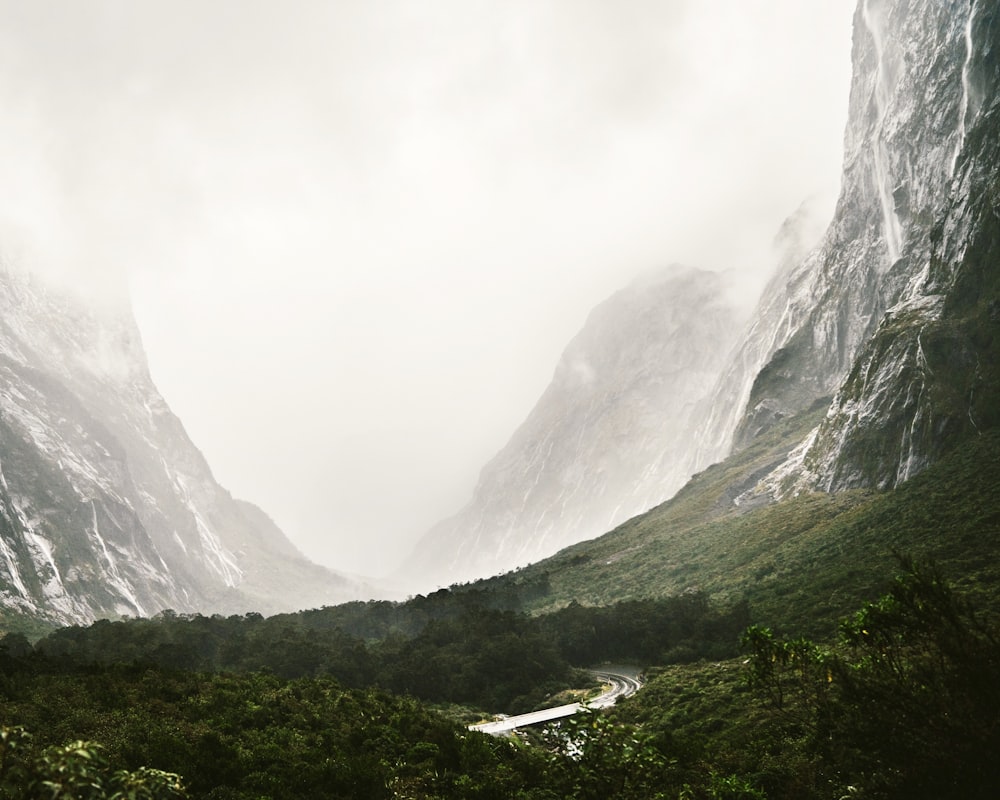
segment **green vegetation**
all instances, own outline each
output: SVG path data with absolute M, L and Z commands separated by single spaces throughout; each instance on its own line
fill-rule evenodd
M 781 636 L 762 626 L 749 626 L 741 639 L 745 657 L 673 665 L 651 671 L 648 686 L 607 714 L 588 712 L 545 730 L 531 744 L 472 733 L 413 699 L 370 688 L 349 690 L 330 677 L 283 678 L 264 672 L 208 673 L 143 665 L 80 663 L 68 654 L 45 655 L 15 633 L 0 641 L 3 704 L 0 713 L 0 797 L 135 798 L 292 798 L 469 798 L 645 800 L 652 798 L 779 800 L 831 800 L 841 798 L 991 798 L 1000 779 L 1000 765 L 993 756 L 1000 745 L 1000 632 L 993 617 L 980 614 L 936 570 L 903 560 L 903 571 L 883 596 L 841 620 L 836 636 L 820 642 Z M 115 634 L 134 633 L 132 623 L 96 625 L 105 644 L 115 646 Z
M 562 798 L 640 800 L 651 798 L 743 796 L 716 792 L 713 786 L 742 786 L 740 779 L 705 770 L 702 762 L 692 762 L 667 738 L 649 735 L 634 725 L 589 713 L 549 731 L 538 746 L 470 732 L 413 700 L 370 689 L 346 689 L 330 678 L 284 679 L 265 673 L 210 674 L 133 665 L 88 666 L 30 652 L 2 658 L 4 702 L 0 711 L 0 727 L 25 726 L 36 732 L 37 751 L 52 754 L 86 751 L 100 754 L 100 762 L 87 762 L 101 774 L 147 780 L 179 773 L 191 797 L 236 800 L 255 798 L 483 798 L 535 800 Z M 106 797 L 66 791 L 53 797 Z M 103 743 L 100 751 L 76 741 L 80 738 Z
M 1000 778 L 990 755 L 1000 746 L 999 633 L 1000 434 L 984 433 L 895 491 L 803 496 L 775 506 L 732 508 L 731 498 L 746 491 L 818 419 L 815 411 L 780 425 L 733 460 L 704 471 L 674 500 L 595 541 L 576 546 L 547 562 L 495 579 L 413 598 L 405 603 L 355 603 L 271 617 L 164 614 L 57 630 L 32 641 L 16 632 L 0 639 L 0 727 L 13 746 L 2 753 L 0 797 L 45 797 L 39 781 L 83 775 L 89 789 L 52 791 L 51 797 L 184 797 L 236 800 L 265 798 L 528 798 L 822 800 L 861 798 L 987 797 Z M 467 731 L 462 723 L 490 713 L 529 711 L 557 693 L 589 682 L 578 668 L 608 659 L 648 665 L 649 684 L 609 713 L 582 715 L 528 739 L 496 739 Z M 941 573 L 904 562 L 903 575 L 883 594 L 895 551 L 935 561 Z M 449 708 L 448 717 L 424 703 Z
M 288 681 L 262 674 L 231 676 L 141 669 L 59 670 L 35 665 L 33 671 L 15 674 L 16 686 L 3 707 L 4 720 L 30 726 L 41 746 L 50 749 L 79 736 L 100 741 L 112 770 L 137 770 L 141 764 L 181 774 L 193 798 L 321 798 L 460 797 L 464 786 L 472 797 L 515 797 L 519 785 L 529 782 L 537 762 L 530 754 L 522 759 L 513 743 L 468 733 L 413 701 L 373 691 L 345 690 L 326 678 Z M 509 777 L 504 775 L 506 763 L 512 762 Z
M 756 476 L 779 459 L 819 418 L 815 412 L 790 420 L 743 452 L 698 474 L 673 500 L 628 522 L 606 536 L 571 547 L 549 559 L 512 574 L 477 584 L 477 588 L 532 582 L 544 574 L 550 592 L 526 604 L 537 613 L 555 610 L 574 601 L 584 605 L 602 605 L 630 598 L 669 597 L 694 589 L 723 604 L 748 603 L 753 619 L 779 625 L 787 632 L 824 637 L 831 622 L 877 595 L 897 551 L 936 561 L 983 608 L 1000 608 L 1000 495 L 1000 432 L 986 432 L 893 491 L 803 495 L 775 505 L 746 509 L 732 508 L 731 498 L 752 486 Z
M 77 741 L 61 746 L 49 746 L 41 750 L 35 745 L 32 735 L 21 727 L 0 728 L 0 796 L 6 800 L 32 800 L 36 798 L 78 798 L 82 800 L 182 800 L 188 797 L 179 776 L 143 766 L 134 771 L 112 770 L 103 755 L 101 746 L 90 742 Z
M 750 619 L 745 604 L 719 608 L 698 592 L 661 600 L 632 601 L 601 608 L 572 605 L 551 615 L 532 617 L 522 612 L 496 609 L 516 602 L 519 594 L 441 591 L 400 604 L 383 602 L 359 603 L 267 618 L 254 614 L 226 617 L 164 613 L 152 619 L 102 620 L 87 628 L 73 627 L 58 630 L 38 641 L 33 649 L 46 659 L 81 665 L 139 665 L 200 671 L 265 672 L 282 678 L 331 677 L 348 688 L 376 687 L 432 702 L 469 706 L 487 712 L 521 713 L 545 703 L 548 696 L 569 687 L 587 685 L 593 680 L 577 668 L 600 662 L 668 663 L 734 655 L 739 635 Z M 9 636 L 0 643 L 0 652 L 21 653 L 32 650 L 24 636 Z
M 1000 743 L 1000 686 L 995 682 L 1000 663 L 1000 628 L 973 609 L 933 568 L 916 566 L 904 558 L 904 571 L 890 586 L 887 593 L 841 621 L 836 637 L 820 644 L 805 638 L 780 637 L 761 625 L 749 628 L 742 639 L 748 657 L 715 664 L 669 668 L 656 675 L 642 692 L 618 705 L 614 717 L 642 726 L 647 735 L 671 737 L 695 757 L 710 759 L 718 770 L 741 775 L 769 798 L 981 798 L 994 797 L 1000 774 L 995 754 Z
M 181 798 L 318 798 L 518 798 L 824 800 L 847 796 L 869 798 L 989 797 L 1000 778 L 1000 765 L 990 758 L 1000 744 L 1000 632 L 993 616 L 980 613 L 934 570 L 903 561 L 904 572 L 880 599 L 864 604 L 823 641 L 784 637 L 759 624 L 744 628 L 742 658 L 675 658 L 676 663 L 651 670 L 648 686 L 607 714 L 587 713 L 549 728 L 530 744 L 471 733 L 419 701 L 372 687 L 348 688 L 325 673 L 290 679 L 256 667 L 235 672 L 203 671 L 224 653 L 254 662 L 250 642 L 284 652 L 286 668 L 310 652 L 289 635 L 291 621 L 324 619 L 319 611 L 279 619 L 164 616 L 62 630 L 33 646 L 18 633 L 0 639 L 0 727 L 12 745 L 0 753 L 0 779 L 7 775 L 4 797 Z M 624 628 L 606 647 L 629 654 L 644 646 L 666 657 L 663 642 L 684 642 L 732 631 L 747 609 L 714 610 L 702 595 L 686 595 L 663 602 L 634 602 L 597 610 L 575 605 L 536 620 L 510 611 L 437 615 L 407 639 L 390 631 L 381 642 L 432 641 L 454 660 L 440 659 L 442 685 L 456 685 L 470 665 L 454 640 L 485 630 L 488 637 L 517 649 L 521 633 L 532 647 L 551 638 L 550 648 L 584 647 L 595 633 Z M 154 655 L 193 658 L 201 670 L 156 665 L 141 648 Z M 663 640 L 625 645 L 632 632 L 656 633 L 655 619 Z M 69 787 L 49 795 L 32 790 L 46 780 Z M 430 604 L 465 605 L 448 593 Z M 409 614 L 404 605 L 376 613 Z M 300 627 L 303 640 L 321 629 Z M 423 615 L 429 606 L 425 597 L 415 604 Z

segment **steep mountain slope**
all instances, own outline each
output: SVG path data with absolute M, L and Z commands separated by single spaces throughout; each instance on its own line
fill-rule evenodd
M 798 566 L 799 581 L 822 575 L 824 559 L 835 553 L 840 564 L 830 590 L 853 569 L 859 553 L 888 555 L 890 546 L 947 553 L 959 541 L 962 559 L 976 561 L 975 546 L 992 553 L 999 534 L 995 505 L 984 492 L 982 475 L 995 493 L 996 463 L 992 453 L 1000 420 L 1000 198 L 1000 4 L 992 0 L 861 0 L 855 16 L 854 67 L 842 189 L 834 219 L 819 247 L 798 264 L 787 263 L 766 292 L 743 342 L 717 385 L 715 402 L 700 424 L 700 465 L 733 451 L 722 463 L 707 469 L 665 505 L 631 521 L 596 542 L 580 544 L 527 570 L 520 579 L 535 580 L 544 572 L 554 591 L 548 602 L 605 602 L 627 596 L 667 593 L 695 585 L 733 592 L 733 563 L 755 565 L 741 577 L 743 590 L 786 571 L 778 558 L 768 559 L 768 548 L 789 547 L 782 559 Z M 961 478 L 946 484 L 909 483 L 933 465 L 976 453 Z M 897 488 L 904 503 L 888 495 L 870 502 L 894 509 L 853 527 L 845 521 L 870 499 L 861 492 Z M 922 511 L 912 518 L 902 512 L 907 502 Z M 905 516 L 914 538 L 896 524 Z
M 789 463 L 767 482 L 766 488 L 778 495 L 815 488 L 831 491 L 858 486 L 890 487 L 908 479 L 962 443 L 997 426 L 1000 403 L 1000 155 L 1000 60 L 995 46 L 1000 39 L 1000 12 L 996 3 L 974 2 L 963 31 L 964 59 L 960 70 L 951 69 L 950 94 L 959 98 L 953 156 L 945 163 L 949 183 L 928 199 L 923 218 L 932 222 L 903 251 L 911 266 L 909 282 L 860 353 L 829 414 Z
M 776 264 L 775 273 L 767 284 L 739 342 L 705 401 L 699 418 L 693 447 L 687 454 L 686 474 L 690 475 L 726 457 L 732 451 L 734 434 L 746 408 L 756 378 L 761 369 L 788 339 L 797 324 L 805 318 L 812 303 L 811 288 L 819 261 L 818 242 L 824 239 L 829 219 L 820 217 L 818 210 L 805 203 L 784 223 L 775 240 Z M 810 403 L 817 388 L 804 392 L 796 404 L 804 406 Z M 772 419 L 779 419 L 783 414 L 777 413 Z M 822 225 L 823 229 L 816 232 L 816 225 Z
M 806 635 L 828 637 L 834 620 L 879 595 L 887 578 L 898 566 L 893 553 L 904 552 L 920 559 L 933 559 L 985 609 L 1000 614 L 1000 597 L 996 590 L 1000 576 L 1000 454 L 1000 430 L 985 434 L 890 492 L 857 489 L 833 493 L 806 493 L 779 502 L 748 509 L 732 504 L 733 494 L 772 464 L 826 412 L 820 403 L 816 408 L 782 421 L 740 452 L 698 474 L 668 502 L 626 522 L 605 536 L 568 547 L 557 555 L 517 572 L 472 585 L 475 589 L 494 586 L 522 596 L 526 608 L 544 612 L 575 603 L 598 606 L 638 598 L 675 596 L 697 590 L 722 603 L 748 600 L 753 620 L 781 624 Z
M 408 569 L 419 576 L 444 583 L 502 571 L 551 554 L 566 544 L 592 537 L 672 494 L 686 480 L 681 456 L 690 445 L 697 404 L 713 384 L 740 327 L 739 315 L 725 299 L 725 281 L 715 273 L 674 268 L 638 280 L 597 307 L 563 354 L 551 383 L 533 410 L 502 451 L 483 470 L 472 501 L 455 516 L 438 524 L 420 543 Z
M 821 244 L 806 259 L 778 274 L 763 296 L 741 350 L 717 388 L 714 407 L 701 427 L 706 446 L 693 466 L 696 470 L 742 446 L 777 420 L 805 408 L 816 399 L 836 392 L 889 309 L 912 301 L 921 293 L 931 258 L 932 235 L 949 201 L 957 156 L 965 145 L 967 122 L 975 117 L 981 94 L 967 90 L 970 15 L 973 6 L 966 0 L 901 3 L 894 0 L 861 0 L 855 13 L 852 80 L 841 193 L 833 220 Z M 981 15 L 986 2 L 978 2 L 976 14 Z
M 216 483 L 208 466 L 151 381 L 137 329 L 128 310 L 97 308 L 6 267 L 0 270 L 0 610 L 10 616 L 25 615 L 56 622 L 87 621 L 102 616 L 150 614 L 169 607 L 179 611 L 233 611 L 286 609 L 346 599 L 353 592 L 347 579 L 309 563 L 260 510 L 235 500 Z

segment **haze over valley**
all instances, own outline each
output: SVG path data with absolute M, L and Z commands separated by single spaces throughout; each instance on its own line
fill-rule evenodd
M 166 800 L 396 800 L 696 800 L 993 800 L 1000 780 L 1000 95 L 1000 0 L 859 0 L 855 3 L 454 2 L 236 3 L 0 3 L 0 409 L 0 796 L 16 800 L 45 796 Z
M 675 264 L 727 273 L 738 287 L 730 295 L 746 314 L 776 262 L 770 247 L 783 221 L 808 197 L 820 194 L 829 215 L 839 182 L 850 67 L 851 3 L 803 9 L 799 3 L 627 3 L 614 8 L 569 2 L 495 4 L 431 3 L 416 17 L 405 3 L 298 3 L 292 12 L 257 3 L 89 4 L 87 9 L 44 3 L 3 4 L 4 125 L 0 137 L 5 253 L 100 296 L 129 291 L 155 383 L 225 488 L 262 506 L 306 555 L 337 570 L 374 575 L 390 573 L 429 528 L 469 502 L 480 469 L 502 448 L 545 390 L 562 353 L 594 307 L 641 275 Z

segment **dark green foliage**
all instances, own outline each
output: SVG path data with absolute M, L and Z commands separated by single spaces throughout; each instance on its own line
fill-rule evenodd
M 310 660 L 307 629 L 291 617 L 134 620 L 59 633 L 60 654 L 33 652 L 22 636 L 0 641 L 5 699 L 0 724 L 27 726 L 36 732 L 38 752 L 74 741 L 101 741 L 109 774 L 144 774 L 139 767 L 181 774 L 195 798 L 399 797 L 482 798 L 649 798 L 814 800 L 849 795 L 874 798 L 988 797 L 1000 773 L 991 755 L 1000 745 L 1000 649 L 994 627 L 972 611 L 936 573 L 904 561 L 906 570 L 885 595 L 844 620 L 837 643 L 823 646 L 751 625 L 742 637 L 748 660 L 706 661 L 664 667 L 640 694 L 619 704 L 611 715 L 588 714 L 562 723 L 533 747 L 471 733 L 411 700 L 372 689 L 349 689 L 323 675 L 286 680 L 273 672 L 195 673 L 131 664 L 87 666 L 70 653 L 92 653 L 91 636 L 110 652 L 137 653 L 138 642 L 160 654 L 159 630 L 167 630 L 197 659 L 231 650 L 236 658 L 251 658 L 253 643 L 271 642 L 294 664 Z M 492 689 L 482 672 L 534 686 L 562 648 L 601 628 L 618 648 L 626 639 L 610 634 L 615 625 L 661 637 L 638 646 L 670 650 L 677 638 L 726 629 L 747 616 L 745 607 L 715 612 L 704 597 L 693 594 L 666 602 L 633 602 L 606 609 L 569 608 L 548 618 L 532 619 L 510 611 L 470 609 L 431 621 L 414 637 L 396 634 L 370 644 L 398 666 L 383 681 L 407 681 L 409 691 L 450 694 L 462 685 L 485 697 Z M 355 646 L 361 641 L 334 628 L 328 632 Z M 747 681 L 766 702 L 752 703 Z M 231 632 L 220 646 L 210 633 Z M 519 661 L 506 659 L 508 649 L 520 652 Z
M 79 664 L 146 664 L 170 669 L 264 671 L 285 678 L 332 676 L 348 687 L 377 686 L 432 701 L 463 703 L 487 709 L 515 710 L 529 701 L 518 701 L 528 691 L 538 702 L 548 693 L 569 686 L 573 672 L 552 641 L 545 636 L 538 621 L 521 614 L 472 606 L 455 606 L 450 612 L 431 615 L 413 635 L 393 633 L 380 640 L 366 642 L 336 627 L 325 626 L 322 611 L 264 619 L 259 614 L 239 617 L 163 614 L 156 619 L 102 620 L 87 628 L 62 628 L 37 643 L 36 648 L 44 656 Z
M 1000 749 L 1000 646 L 996 627 L 981 620 L 966 601 L 959 598 L 934 568 L 918 568 L 907 561 L 907 572 L 895 581 L 889 593 L 842 623 L 840 632 L 847 651 L 832 663 L 836 696 L 827 712 L 818 717 L 819 732 L 831 747 L 842 747 L 857 771 L 885 796 L 916 798 L 955 796 L 966 798 L 992 798 L 1000 781 L 1000 766 L 995 758 Z
M 210 675 L 116 668 L 65 672 L 38 670 L 19 674 L 17 695 L 3 708 L 1 724 L 29 724 L 35 731 L 40 752 L 52 752 L 70 731 L 103 743 L 109 770 L 136 773 L 138 764 L 155 764 L 158 769 L 181 772 L 194 798 L 357 798 L 365 800 L 395 797 L 518 797 L 522 788 L 536 780 L 541 754 L 532 754 L 507 741 L 468 732 L 415 702 L 374 691 L 345 690 L 328 679 L 306 679 L 288 682 L 269 675 Z
M 950 797 L 993 798 L 1000 781 L 1000 767 L 995 756 L 1000 750 L 1000 689 L 995 678 L 1000 670 L 1000 647 L 996 627 L 981 620 L 941 577 L 936 569 L 916 566 L 904 558 L 905 570 L 886 595 L 841 622 L 839 646 L 825 650 L 805 640 L 779 640 L 764 628 L 751 628 L 743 641 L 750 654 L 748 679 L 781 712 L 792 712 L 794 729 L 805 733 L 801 747 L 819 767 L 816 776 L 845 792 L 858 791 L 865 797 L 912 799 Z
M 56 753 L 70 731 L 103 742 L 101 768 L 150 780 L 162 770 L 182 773 L 192 797 L 234 800 L 340 798 L 453 798 L 457 800 L 625 800 L 685 796 L 692 798 L 737 797 L 745 795 L 712 793 L 712 785 L 741 785 L 737 778 L 719 778 L 675 749 L 671 740 L 591 713 L 564 723 L 547 737 L 548 747 L 526 746 L 511 740 L 471 733 L 411 700 L 372 690 L 345 690 L 329 679 L 282 680 L 272 675 L 210 675 L 141 668 L 61 669 L 38 661 L 17 675 L 17 690 L 0 715 L 0 724 L 27 724 L 36 728 L 39 752 Z M 156 764 L 156 768 L 138 769 L 137 764 Z
M 668 737 L 652 739 L 633 726 L 613 725 L 597 717 L 563 730 L 586 727 L 584 755 L 564 748 L 529 748 L 467 732 L 409 700 L 368 689 L 349 689 L 328 675 L 350 675 L 356 686 L 379 686 L 409 695 L 468 702 L 490 710 L 523 711 L 542 703 L 545 696 L 582 679 L 567 667 L 567 654 L 585 663 L 603 657 L 690 659 L 695 652 L 732 652 L 748 611 L 743 605 L 720 612 L 701 594 L 601 608 L 573 607 L 547 619 L 499 608 L 480 592 L 439 592 L 404 604 L 353 604 L 348 610 L 324 609 L 266 619 L 254 614 L 238 617 L 162 614 L 156 619 L 130 619 L 56 631 L 32 647 L 23 636 L 0 641 L 10 703 L 0 720 L 44 730 L 46 744 L 81 738 L 104 742 L 115 764 L 130 769 L 147 764 L 183 774 L 196 797 L 336 797 L 633 798 L 676 795 L 686 786 L 707 786 L 711 776 L 703 770 L 674 768 L 685 756 Z M 335 624 L 349 618 L 354 629 L 383 634 L 364 641 Z
M 65 745 L 51 745 L 39 749 L 31 734 L 22 727 L 0 727 L 0 797 L 4 800 L 33 800 L 38 797 L 53 800 L 184 800 L 188 795 L 179 776 L 147 767 L 140 767 L 134 770 L 112 769 L 104 756 L 102 746 L 91 742 L 75 741 Z
M 750 616 L 745 602 L 721 610 L 696 591 L 674 598 L 626 602 L 605 608 L 574 605 L 553 614 L 536 617 L 500 608 L 512 599 L 508 592 L 441 591 L 403 603 L 357 603 L 272 617 L 179 615 L 168 611 L 153 619 L 102 620 L 87 628 L 62 628 L 39 641 L 35 648 L 44 656 L 77 664 L 145 664 L 170 669 L 247 671 L 265 671 L 283 678 L 331 676 L 347 687 L 375 686 L 431 701 L 457 703 L 491 711 L 514 713 L 531 710 L 548 696 L 581 681 L 570 665 L 585 666 L 600 662 L 665 663 L 731 656 Z
M 680 770 L 655 739 L 632 726 L 617 724 L 594 712 L 580 713 L 546 730 L 546 739 L 552 754 L 549 767 L 554 783 L 561 788 L 563 796 L 592 800 L 602 800 L 609 797 L 650 800 L 675 796 L 682 785 Z
M 547 728 L 543 737 L 549 750 L 547 775 L 559 798 L 641 800 L 766 800 L 766 795 L 741 775 L 717 771 L 675 738 L 663 732 L 654 732 L 593 712 L 584 712 Z
M 826 686 L 832 679 L 828 654 L 820 647 L 805 638 L 782 640 L 777 638 L 770 629 L 755 625 L 747 629 L 741 640 L 742 648 L 751 654 L 748 666 L 748 681 L 760 692 L 766 694 L 773 705 L 780 711 L 786 710 L 786 697 L 794 694 L 798 702 L 797 709 L 811 711 L 824 703 Z M 809 690 L 816 690 L 817 694 L 811 695 Z
M 604 607 L 585 607 L 573 602 L 564 609 L 538 617 L 543 628 L 567 659 L 576 664 L 589 664 L 607 661 L 633 661 L 645 664 L 664 664 L 694 661 L 703 658 L 725 658 L 734 655 L 739 635 L 749 622 L 749 608 L 743 601 L 728 609 L 717 608 L 702 592 L 690 592 L 678 597 L 627 601 Z
M 526 711 L 548 694 L 570 685 L 572 672 L 552 640 L 545 636 L 538 622 L 524 615 L 511 612 L 481 611 L 450 620 L 433 621 L 417 636 L 411 639 L 396 638 L 384 641 L 376 649 L 380 662 L 377 683 L 396 692 L 514 712 Z

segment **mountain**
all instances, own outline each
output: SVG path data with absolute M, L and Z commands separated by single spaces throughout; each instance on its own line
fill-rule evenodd
M 288 610 L 348 599 L 359 590 L 349 579 L 308 562 L 260 509 L 235 499 L 214 481 L 210 468 L 152 382 L 137 328 L 128 308 L 102 306 L 50 286 L 5 264 L 0 270 L 0 618 L 29 617 L 54 623 L 84 622 L 105 616 L 148 615 L 170 607 L 177 611 L 231 612 Z
M 854 66 L 842 189 L 833 221 L 818 247 L 799 262 L 785 264 L 768 287 L 698 426 L 702 454 L 716 452 L 719 461 L 699 471 L 674 498 L 593 541 L 583 542 L 498 582 L 546 589 L 531 596 L 534 609 L 556 608 L 571 602 L 602 604 L 634 597 L 671 595 L 697 589 L 724 600 L 746 599 L 759 615 L 810 632 L 879 593 L 894 552 L 915 553 L 944 564 L 983 605 L 996 611 L 1000 534 L 1000 450 L 1000 3 L 996 2 L 862 2 L 855 15 Z
M 407 569 L 443 584 L 518 566 L 599 534 L 671 496 L 691 474 L 699 473 L 672 501 L 626 523 L 594 545 L 578 545 L 536 568 L 584 575 L 590 592 L 629 585 L 628 592 L 683 589 L 687 567 L 712 529 L 720 547 L 738 551 L 757 534 L 758 512 L 795 530 L 802 514 L 844 512 L 862 492 L 899 489 L 967 449 L 980 453 L 1000 420 L 1000 286 L 996 285 L 1000 250 L 1000 19 L 997 0 L 860 0 L 855 14 L 852 79 L 841 191 L 832 220 L 815 248 L 795 217 L 779 235 L 785 253 L 744 332 L 717 275 L 676 269 L 642 279 L 599 306 L 561 358 L 551 384 L 509 444 L 484 468 L 470 504 L 424 536 Z M 4 273 L 0 296 L 0 605 L 10 614 L 39 614 L 58 621 L 172 608 L 254 608 L 275 597 L 286 607 L 324 603 L 351 595 L 349 581 L 308 564 L 261 513 L 223 491 L 150 380 L 135 327 L 128 314 L 102 315 L 23 279 Z M 675 553 L 644 561 L 645 548 L 656 544 Z M 759 563 L 761 580 L 782 568 Z
M 744 415 L 735 432 L 736 447 L 777 418 L 800 409 L 820 395 L 836 391 L 827 416 L 755 492 L 775 498 L 810 490 L 836 491 L 860 487 L 891 488 L 911 478 L 947 452 L 994 426 L 1000 391 L 997 372 L 997 244 L 998 127 L 997 6 L 987 2 L 874 3 L 862 1 L 855 17 L 854 74 L 845 159 L 843 190 L 835 219 L 821 248 L 807 265 L 808 314 L 782 321 L 788 328 L 770 359 L 757 374 Z
M 903 3 L 863 0 L 855 13 L 852 82 L 841 191 L 833 221 L 818 248 L 799 263 L 779 273 L 765 292 L 743 346 L 718 387 L 713 410 L 701 428 L 718 446 L 711 456 L 722 457 L 743 446 L 777 420 L 801 410 L 820 397 L 835 394 L 890 312 L 897 320 L 903 310 L 929 306 L 928 271 L 935 254 L 935 234 L 960 180 L 955 174 L 971 126 L 978 116 L 982 90 L 968 88 L 976 66 L 969 37 L 972 8 L 969 2 Z
M 699 404 L 716 380 L 741 326 L 742 317 L 727 298 L 727 279 L 713 272 L 675 267 L 641 277 L 596 307 L 561 357 L 549 386 L 511 440 L 483 469 L 472 499 L 459 513 L 435 526 L 421 541 L 406 569 L 426 582 L 448 583 L 513 568 L 544 557 L 571 543 L 595 536 L 675 492 L 687 478 L 682 455 L 689 448 Z
M 998 40 L 998 4 L 984 0 L 860 0 L 855 14 L 852 77 L 841 189 L 832 220 L 814 248 L 794 216 L 779 234 L 783 255 L 735 349 L 724 363 L 707 362 L 702 379 L 719 370 L 712 387 L 690 385 L 681 417 L 670 409 L 630 431 L 614 424 L 614 412 L 591 414 L 585 424 L 567 425 L 542 402 L 501 455 L 484 470 L 472 505 L 433 531 L 422 543 L 444 563 L 449 545 L 455 554 L 451 565 L 469 564 L 468 550 L 503 556 L 478 562 L 482 575 L 511 565 L 542 548 L 537 545 L 586 539 L 614 522 L 595 499 L 619 477 L 625 517 L 670 497 L 686 478 L 755 446 L 756 441 L 793 420 L 814 420 L 801 437 L 782 438 L 766 457 L 736 471 L 709 507 L 714 515 L 722 502 L 743 510 L 810 492 L 898 486 L 996 423 L 1000 406 L 998 260 Z M 549 462 L 537 455 L 584 430 L 598 429 L 619 430 L 618 451 L 645 454 L 615 476 L 603 472 L 616 466 L 567 446 L 568 459 Z M 613 384 L 635 388 L 628 402 L 641 408 L 647 387 L 630 371 L 634 366 L 681 358 L 673 348 L 693 347 L 693 340 L 668 340 L 651 327 L 656 344 L 612 377 Z M 577 473 L 595 472 L 576 497 L 563 489 L 574 463 Z M 525 514 L 517 503 L 552 485 L 560 488 Z M 568 409 L 587 395 L 550 389 Z M 608 327 L 595 335 L 608 349 L 622 346 Z M 650 459 L 646 446 L 653 440 L 665 459 Z M 662 474 L 652 485 L 639 476 Z M 531 475 L 525 484 L 506 475 Z

